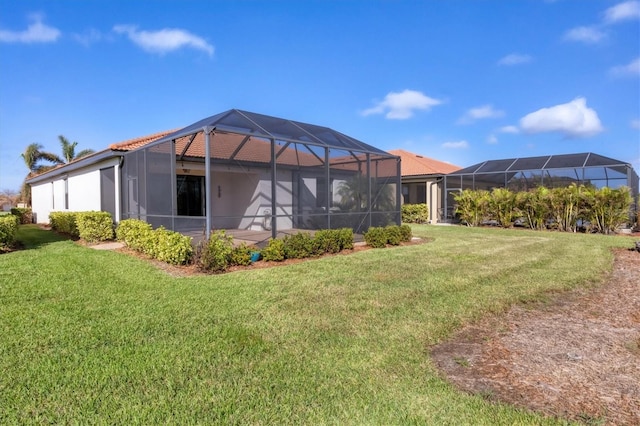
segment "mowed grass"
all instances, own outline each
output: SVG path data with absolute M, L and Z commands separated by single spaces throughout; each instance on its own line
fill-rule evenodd
M 429 348 L 463 325 L 491 312 L 499 312 L 516 302 L 542 299 L 557 291 L 600 282 L 613 263 L 611 247 L 631 247 L 632 239 L 620 237 L 457 227 L 415 226 L 414 235 L 430 239 L 426 244 L 374 250 L 307 261 L 296 265 L 211 276 L 175 278 L 139 259 L 119 253 L 92 250 L 28 225 L 19 230 L 27 250 L 0 255 L 0 424 L 57 423 L 146 424 L 475 424 L 554 424 L 562 422 L 458 392 L 437 374 L 429 358 Z

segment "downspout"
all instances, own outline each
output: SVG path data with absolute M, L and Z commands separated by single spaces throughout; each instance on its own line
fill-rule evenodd
M 205 240 L 208 240 L 211 232 L 212 219 L 211 190 L 212 192 L 211 179 L 211 172 L 210 143 L 210 134 L 215 131 L 215 127 L 206 126 L 202 128 L 205 135 L 205 186 L 206 190 L 204 191 L 205 199 L 205 212 L 206 216 L 205 227 Z
M 368 217 L 368 221 L 367 230 L 372 226 L 372 203 L 371 196 L 372 198 L 371 183 L 372 179 L 371 174 L 371 164 L 370 155 L 368 152 L 366 155 L 367 185 L 367 201 Z
M 121 169 L 124 163 L 124 156 L 122 155 L 119 159 L 118 163 L 114 166 L 114 170 L 115 208 L 115 214 L 114 221 L 117 225 L 120 222 L 121 218 Z
M 276 210 L 277 204 L 276 200 L 277 182 L 276 160 L 275 143 L 275 139 L 270 139 L 271 147 L 271 224 L 272 238 L 276 240 L 277 234 L 277 219 Z
M 396 223 L 397 225 L 401 225 L 402 221 L 402 204 L 401 200 L 402 196 L 402 191 L 401 168 L 401 157 L 398 157 L 397 160 L 396 183 L 396 216 L 397 214 Z

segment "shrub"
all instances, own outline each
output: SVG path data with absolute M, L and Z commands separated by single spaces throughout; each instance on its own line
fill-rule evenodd
M 300 259 L 309 257 L 317 251 L 314 248 L 314 241 L 308 232 L 301 232 L 293 235 L 286 235 L 283 242 L 284 244 L 284 254 L 286 259 Z
M 276 239 L 270 238 L 267 246 L 261 252 L 262 256 L 265 261 L 282 261 L 285 259 L 284 240 Z
M 488 216 L 492 219 L 496 220 L 502 227 L 507 228 L 512 227 L 516 214 L 516 197 L 514 193 L 508 189 L 504 188 L 494 188 L 490 193 L 487 206 L 488 210 Z
M 238 246 L 233 248 L 230 257 L 230 262 L 229 260 L 230 265 L 236 265 L 247 266 L 252 263 L 251 258 L 252 252 L 256 250 L 248 246 L 244 243 L 242 243 Z
M 353 249 L 354 245 L 354 240 L 353 229 L 349 228 L 342 228 L 338 230 L 338 235 L 340 250 L 348 250 Z
M 79 237 L 79 234 L 76 222 L 76 212 L 51 212 L 49 216 L 51 228 L 55 231 L 63 233 L 68 234 L 74 237 Z
M 412 238 L 412 230 L 410 226 L 405 224 L 404 224 L 400 226 L 401 241 L 404 242 L 410 242 Z
M 633 202 L 630 189 L 624 186 L 617 189 L 613 189 L 606 187 L 593 191 L 590 211 L 588 213 L 588 219 L 599 233 L 610 234 L 623 225 L 630 222 L 630 209 Z
M 154 238 L 150 238 L 145 242 L 150 245 L 147 246 L 148 254 L 157 259 L 164 262 L 176 265 L 184 264 L 188 263 L 191 258 L 193 251 L 191 243 L 191 237 L 186 236 L 174 231 L 168 230 L 161 226 L 152 232 Z
M 480 225 L 487 215 L 488 202 L 489 198 L 489 192 L 485 190 L 477 190 L 475 191 L 467 189 L 454 196 L 457 205 L 455 213 L 459 215 L 461 220 L 469 226 L 476 226 Z
M 32 210 L 29 208 L 11 208 L 11 214 L 17 216 L 19 219 L 19 223 L 22 224 L 28 224 L 33 222 L 33 217 Z
M 389 225 L 384 228 L 384 232 L 386 237 L 386 243 L 393 245 L 399 245 L 402 240 L 402 234 L 399 225 Z
M 420 204 L 406 204 L 402 205 L 401 209 L 402 215 L 402 222 L 405 223 L 419 223 L 417 224 L 426 223 L 429 221 L 429 215 L 428 206 L 425 202 Z
M 364 238 L 367 245 L 373 248 L 382 248 L 386 247 L 387 239 L 387 233 L 385 232 L 385 228 L 379 227 L 370 227 L 367 232 L 364 233 Z
M 18 226 L 20 222 L 20 218 L 15 215 L 12 214 L 8 215 L 0 216 L 0 249 L 10 248 L 16 241 L 16 235 L 18 230 Z
M 336 253 L 340 252 L 341 248 L 340 239 L 340 230 L 328 230 L 320 230 L 315 232 L 314 239 L 314 249 L 318 255 L 326 253 Z
M 150 224 L 138 219 L 127 219 L 120 221 L 116 229 L 116 237 L 118 241 L 122 241 L 127 247 L 137 251 L 144 251 L 145 241 L 149 239 L 152 232 L 152 228 Z
M 224 272 L 228 268 L 233 250 L 233 244 L 232 246 L 233 237 L 227 236 L 224 230 L 211 232 L 208 242 L 204 240 L 198 257 L 198 264 L 202 269 L 213 272 Z
M 106 212 L 80 212 L 76 214 L 76 222 L 80 238 L 90 243 L 100 241 L 112 240 L 114 235 L 113 228 L 113 221 L 110 213 Z

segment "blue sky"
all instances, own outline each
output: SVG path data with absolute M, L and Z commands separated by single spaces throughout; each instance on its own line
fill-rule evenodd
M 0 0 L 0 189 L 18 189 L 27 171 L 20 155 L 29 143 L 41 143 L 46 150 L 60 154 L 58 134 L 79 142 L 78 149 L 104 150 L 111 143 L 183 126 L 226 110 L 236 108 L 330 127 L 382 149 L 404 149 L 464 167 L 490 159 L 590 151 L 630 163 L 640 172 L 640 1 L 591 0 L 307 1 L 29 1 Z

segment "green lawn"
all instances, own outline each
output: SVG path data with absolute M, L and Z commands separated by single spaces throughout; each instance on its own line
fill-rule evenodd
M 414 226 L 414 235 L 433 239 L 427 244 L 365 251 L 347 256 L 333 256 L 289 266 L 191 278 L 174 278 L 139 259 L 115 252 L 95 251 L 31 226 L 21 226 L 20 237 L 28 249 L 0 256 L 0 424 L 53 423 L 304 424 L 554 424 L 558 422 L 459 392 L 438 376 L 429 358 L 429 346 L 445 338 L 462 325 L 490 312 L 502 311 L 511 303 L 543 298 L 553 291 L 598 282 L 612 264 L 611 246 L 631 247 L 629 238 L 493 229 L 427 226 Z

